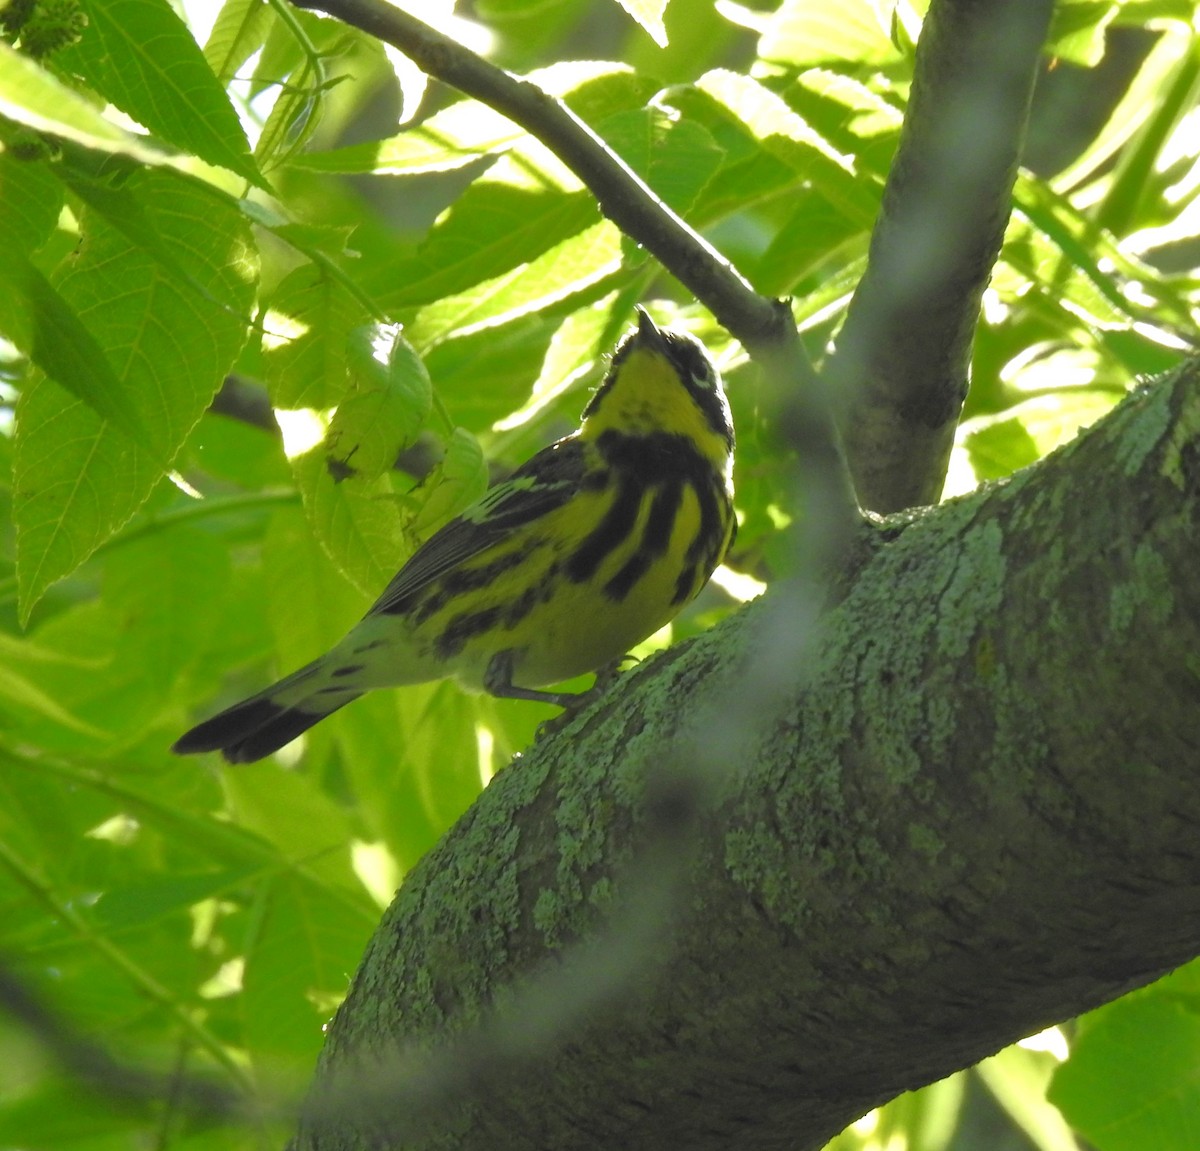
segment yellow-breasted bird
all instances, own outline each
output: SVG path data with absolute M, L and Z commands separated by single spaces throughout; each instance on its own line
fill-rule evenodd
M 731 545 L 735 531 L 732 484 L 733 425 L 719 374 L 700 343 L 688 334 L 660 329 L 638 308 L 638 328 L 618 344 L 605 379 L 586 405 L 579 430 L 543 449 L 415 551 L 364 618 L 328 653 L 268 688 L 191 729 L 172 748 L 182 754 L 219 750 L 231 762 L 248 762 L 266 756 L 368 690 L 453 676 L 469 689 L 570 707 L 576 696 L 537 689 L 600 668 L 660 628 L 700 591 Z

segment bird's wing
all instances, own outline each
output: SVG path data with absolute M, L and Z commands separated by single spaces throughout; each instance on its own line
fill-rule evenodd
M 441 528 L 410 557 L 366 615 L 401 613 L 409 609 L 409 597 L 445 573 L 506 538 L 513 531 L 564 505 L 578 490 L 584 467 L 584 447 L 570 436 L 537 453 L 506 480 L 489 489 L 482 498 Z

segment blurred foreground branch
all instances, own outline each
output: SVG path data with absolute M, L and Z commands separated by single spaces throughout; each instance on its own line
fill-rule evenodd
M 856 291 L 826 371 L 832 391 L 839 397 L 839 422 L 862 506 L 881 513 L 936 503 L 942 490 L 967 385 L 982 297 L 1004 238 L 1034 84 L 1054 0 L 933 0 L 917 48 L 911 98 L 872 239 L 867 269 Z
M 8 965 L 0 961 L 0 1012 L 9 1017 L 40 1045 L 41 1049 L 75 1085 L 103 1096 L 113 1102 L 158 1111 L 167 1100 L 174 1114 L 189 1116 L 206 1121 L 248 1119 L 258 1111 L 249 1095 L 234 1091 L 216 1079 L 186 1072 L 163 1073 L 117 1060 L 106 1047 L 83 1034 L 44 1002 Z

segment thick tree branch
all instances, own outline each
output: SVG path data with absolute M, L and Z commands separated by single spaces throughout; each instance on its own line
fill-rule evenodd
M 868 269 L 857 289 L 826 373 L 842 400 L 838 419 L 861 503 L 874 511 L 887 512 L 938 501 L 967 384 L 980 301 L 1003 239 L 1037 67 L 1054 0 L 932 0 L 919 40 L 910 103 L 871 244 Z
M 813 1148 L 874 1104 L 969 1064 L 1015 1039 L 1139 985 L 1200 952 L 1200 792 L 1195 779 L 1200 591 L 1193 567 L 1200 530 L 1200 367 L 1138 393 L 1068 448 L 1000 485 L 870 533 L 802 668 L 775 661 L 772 691 L 747 700 L 739 688 L 795 612 L 789 589 L 781 586 L 715 631 L 633 673 L 604 702 L 507 769 L 407 880 L 379 931 L 332 1030 L 300 1147 L 539 1148 Z

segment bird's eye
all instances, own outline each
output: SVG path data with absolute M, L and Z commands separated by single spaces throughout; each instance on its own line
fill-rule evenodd
M 714 380 L 714 370 L 712 365 L 705 355 L 699 354 L 692 357 L 689 367 L 692 379 L 695 384 L 704 387 L 711 387 Z
M 712 390 L 715 385 L 717 377 L 716 370 L 702 345 L 693 337 L 684 333 L 672 332 L 667 334 L 671 346 L 668 354 L 682 383 L 699 390 Z

